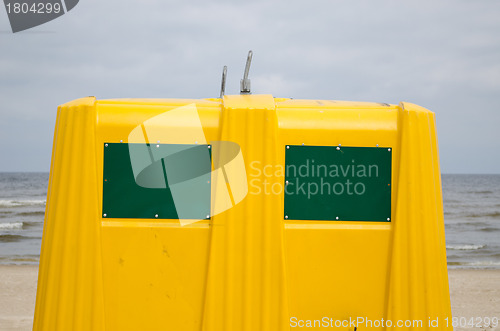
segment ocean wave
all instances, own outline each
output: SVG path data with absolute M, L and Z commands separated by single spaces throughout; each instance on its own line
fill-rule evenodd
M 18 242 L 26 239 L 26 237 L 21 235 L 13 234 L 3 234 L 1 235 L 0 236 L 0 243 L 5 243 Z
M 478 230 L 485 232 L 495 232 L 500 231 L 500 228 L 488 227 L 484 227 L 486 228 L 481 228 Z
M 0 207 L 10 207 L 29 206 L 45 206 L 46 202 L 46 200 L 0 200 Z
M 23 228 L 39 226 L 43 226 L 43 222 L 41 221 L 29 222 L 31 221 L 24 221 L 22 222 L 23 224 Z
M 0 230 L 21 229 L 22 229 L 23 225 L 23 223 L 21 222 L 11 222 L 9 223 L 0 223 Z
M 489 190 L 482 190 L 476 191 L 473 190 L 465 192 L 467 193 L 482 194 L 490 194 L 494 193 L 493 191 Z
M 500 211 L 491 211 L 493 212 L 475 213 L 464 214 L 463 217 L 470 218 L 500 218 Z
M 0 257 L 0 265 L 13 265 L 11 264 L 20 265 L 35 265 L 39 263 L 39 255 L 14 255 L 12 256 Z
M 491 225 L 489 222 L 473 221 L 467 221 L 465 222 L 461 222 L 451 223 L 454 225 L 464 226 L 477 228 L 480 227 L 487 227 Z
M 500 261 L 475 261 L 473 262 L 448 262 L 449 267 L 450 266 L 456 266 L 471 267 L 475 267 L 479 268 L 484 267 L 495 267 L 500 266 Z
M 446 245 L 446 249 L 453 250 L 477 250 L 486 247 L 486 245 L 479 245 L 469 244 L 465 244 L 463 245 Z
M 45 215 L 45 211 L 34 211 L 32 212 L 22 212 L 15 214 L 18 216 L 43 216 Z

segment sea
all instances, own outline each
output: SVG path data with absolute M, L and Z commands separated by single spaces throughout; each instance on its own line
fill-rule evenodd
M 485 269 L 500 269 L 500 175 L 468 175 L 442 174 L 446 244 L 448 268 Z M 0 264 L 6 265 L 15 264 L 38 264 L 40 251 L 46 201 L 47 188 L 49 173 L 0 173 Z

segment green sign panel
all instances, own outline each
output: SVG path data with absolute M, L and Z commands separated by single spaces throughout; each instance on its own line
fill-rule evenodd
M 211 172 L 211 145 L 144 144 L 107 143 L 104 146 L 103 187 L 103 218 L 133 218 L 156 219 L 203 219 L 210 218 Z
M 286 146 L 286 160 L 284 214 L 284 218 L 290 220 L 361 221 L 391 222 L 391 182 L 392 148 L 372 147 L 314 146 L 291 146 Z

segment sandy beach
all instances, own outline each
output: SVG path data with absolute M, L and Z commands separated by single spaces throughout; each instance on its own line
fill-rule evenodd
M 453 316 L 470 318 L 475 317 L 500 317 L 500 270 L 449 270 L 449 276 Z M 31 330 L 34 310 L 38 266 L 0 266 L 0 330 Z M 496 328 L 471 328 L 475 330 L 500 330 L 500 326 Z M 462 327 L 455 330 L 464 330 Z
M 38 266 L 0 266 L 0 330 L 31 330 L 32 326 L 35 302 L 38 270 Z

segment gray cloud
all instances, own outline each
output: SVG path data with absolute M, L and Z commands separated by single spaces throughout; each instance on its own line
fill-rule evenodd
M 57 105 L 82 96 L 94 95 L 100 98 L 134 97 L 199 98 L 218 96 L 222 65 L 229 66 L 227 93 L 237 93 L 247 51 L 254 50 L 254 59 L 250 76 L 254 93 L 271 93 L 278 97 L 330 99 L 387 102 L 407 101 L 419 104 L 436 112 L 443 172 L 480 173 L 500 173 L 499 133 L 500 62 L 500 2 L 491 0 L 473 1 L 304 1 L 108 1 L 82 0 L 71 12 L 49 23 L 25 32 L 11 34 L 5 10 L 0 10 L 0 152 L 0 171 L 49 170 L 53 130 Z

